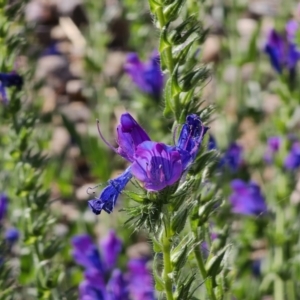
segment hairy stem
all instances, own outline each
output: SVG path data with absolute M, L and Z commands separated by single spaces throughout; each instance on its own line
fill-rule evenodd
M 198 245 L 200 242 L 199 236 L 197 232 L 197 229 L 196 229 L 194 230 L 193 231 L 194 236 L 196 240 L 197 241 L 195 241 L 198 246 L 194 247 L 194 253 L 197 263 L 199 269 L 203 279 L 205 282 L 205 286 L 210 300 L 217 300 L 217 299 L 214 292 L 211 280 L 211 278 L 208 278 L 207 272 L 205 268 L 204 261 L 202 255 L 200 246 Z
M 274 264 L 277 270 L 278 270 L 282 267 L 284 259 L 283 247 L 281 239 L 282 239 L 284 232 L 284 212 L 283 212 L 281 207 L 278 207 L 276 217 L 276 229 L 277 239 L 280 239 L 275 247 L 274 256 Z M 274 281 L 274 300 L 280 300 L 284 299 L 284 283 L 280 275 L 277 275 L 275 280 Z
M 163 253 L 164 268 L 163 273 L 163 278 L 165 286 L 165 291 L 167 299 L 168 300 L 173 300 L 172 285 L 172 280 L 170 276 L 172 275 L 171 251 L 171 238 L 172 236 L 170 226 L 170 220 L 168 215 L 168 211 L 166 211 L 165 214 L 165 223 L 164 225 L 165 229 L 163 233 L 162 239 Z

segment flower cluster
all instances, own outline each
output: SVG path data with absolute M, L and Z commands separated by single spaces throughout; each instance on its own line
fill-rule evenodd
M 104 189 L 98 198 L 89 201 L 89 205 L 95 214 L 100 214 L 102 209 L 111 214 L 119 195 L 133 176 L 141 182 L 146 190 L 156 192 L 161 190 L 177 182 L 195 159 L 201 144 L 203 138 L 208 128 L 203 125 L 199 117 L 194 114 L 188 116 L 185 123 L 182 127 L 176 146 L 167 145 L 163 143 L 151 141 L 148 135 L 129 113 L 126 113 L 121 116 L 120 124 L 117 128 L 117 136 L 118 148 L 115 148 L 105 140 L 98 126 L 100 136 L 103 140 L 111 149 L 131 163 L 131 165 L 118 177 L 108 182 L 108 186 Z
M 7 88 L 14 86 L 18 89 L 21 89 L 23 85 L 23 81 L 22 77 L 15 72 L 13 71 L 14 72 L 6 73 L 0 73 L 0 93 L 2 100 L 5 104 L 8 103 L 8 99 L 6 89 Z
M 122 249 L 122 241 L 115 235 L 114 231 L 110 231 L 108 235 L 100 241 L 99 245 L 101 251 L 99 251 L 89 235 L 83 235 L 75 236 L 72 241 L 73 247 L 73 256 L 76 263 L 84 267 L 84 280 L 79 287 L 79 296 L 81 300 L 155 300 L 152 277 L 146 265 L 147 261 L 143 259 L 133 259 L 128 262 L 128 273 L 124 273 L 119 269 L 115 268 L 118 257 Z
M 298 28 L 298 24 L 296 20 L 291 20 L 287 23 L 286 28 L 285 35 L 279 34 L 276 30 L 272 29 L 269 34 L 267 42 L 265 48 L 265 52 L 269 55 L 270 61 L 273 67 L 278 73 L 282 73 L 283 69 L 287 68 L 288 70 L 293 71 L 295 68 L 298 61 L 300 57 L 300 52 L 295 42 L 295 38 L 296 32 Z
M 160 58 L 158 52 L 154 51 L 149 61 L 145 63 L 141 62 L 137 54 L 133 53 L 128 54 L 126 63 L 124 67 L 125 72 L 130 76 L 132 80 L 139 89 L 143 92 L 150 95 L 155 99 L 160 99 L 162 93 L 164 81 L 163 75 L 160 68 Z

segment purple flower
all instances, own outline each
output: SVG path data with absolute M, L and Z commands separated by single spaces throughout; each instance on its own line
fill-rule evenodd
M 88 203 L 93 212 L 97 215 L 101 214 L 102 209 L 106 212 L 110 214 L 113 210 L 115 206 L 117 199 L 120 194 L 132 177 L 131 170 L 129 166 L 122 174 L 116 178 L 108 181 L 108 186 L 105 187 L 98 198 L 97 199 L 89 200 Z
M 121 271 L 117 269 L 115 269 L 112 273 L 111 277 L 107 285 L 107 291 L 109 296 L 108 299 L 111 300 L 129 300 L 129 294 L 128 285 Z
M 207 146 L 208 150 L 216 150 L 217 148 L 217 144 L 215 139 L 210 133 L 209 138 L 208 144 Z
M 104 262 L 105 261 L 106 269 L 112 269 L 115 265 L 122 248 L 122 241 L 116 236 L 115 231 L 111 230 L 110 230 L 109 234 L 100 241 L 100 246 Z
M 126 113 L 121 115 L 120 121 L 120 125 L 118 125 L 117 130 L 117 140 L 119 147 L 115 148 L 109 143 L 105 139 L 102 134 L 99 125 L 98 121 L 98 128 L 99 134 L 102 140 L 115 152 L 130 162 L 133 162 L 135 150 L 137 146 L 141 143 L 145 141 L 149 141 L 150 139 L 146 132 L 144 130 L 129 113 Z
M 204 135 L 208 129 L 202 123 L 199 117 L 194 114 L 187 116 L 185 124 L 184 123 L 176 146 L 170 146 L 162 143 L 152 142 L 147 134 L 133 118 L 127 113 L 122 115 L 120 124 L 117 128 L 117 139 L 119 147 L 115 148 L 105 140 L 100 130 L 99 123 L 98 124 L 99 133 L 104 142 L 117 153 L 132 163 L 121 176 L 108 182 L 108 186 L 103 190 L 98 198 L 88 202 L 92 210 L 96 214 L 100 214 L 102 209 L 111 214 L 119 195 L 133 176 L 140 180 L 148 191 L 159 191 L 176 182 L 180 179 L 182 174 L 190 165 L 195 159 L 200 147 Z
M 300 165 L 300 142 L 294 142 L 291 149 L 289 153 L 285 159 L 284 165 L 287 169 L 292 170 L 293 170 L 297 169 Z
M 241 146 L 240 146 L 236 143 L 232 143 L 228 148 L 225 153 L 220 162 L 220 167 L 227 166 L 232 172 L 236 172 L 241 165 L 243 164 L 243 160 L 242 156 L 243 154 L 243 150 Z
M 92 269 L 87 269 L 84 274 L 85 275 L 85 279 L 79 286 L 79 299 L 82 300 L 107 300 L 106 285 L 104 280 L 104 276 L 98 270 L 91 268 Z
M 272 136 L 274 137 L 270 137 L 267 142 L 267 149 L 265 153 L 264 158 L 267 163 L 272 163 L 274 155 L 279 151 L 280 146 L 281 142 L 281 138 L 277 136 Z
M 167 186 L 174 184 L 175 182 L 179 180 L 183 171 L 183 167 L 180 153 L 176 149 L 175 147 L 169 146 L 162 143 L 158 143 L 149 141 L 146 141 L 139 145 L 136 150 L 135 156 L 135 160 L 131 168 L 132 174 L 139 180 L 144 183 L 145 188 L 150 191 L 157 191 L 161 190 Z
M 182 156 L 183 169 L 186 169 L 195 159 L 201 145 L 203 138 L 205 134 L 209 128 L 203 125 L 199 117 L 195 114 L 187 115 L 186 121 L 182 128 L 177 144 L 177 149 L 179 149 Z
M 6 214 L 7 210 L 8 202 L 8 198 L 6 194 L 2 193 L 0 195 L 0 223 L 3 220 Z
M 6 92 L 6 88 L 8 88 L 14 86 L 18 88 L 19 89 L 21 89 L 23 84 L 23 80 L 22 77 L 15 72 L 13 71 L 14 72 L 6 73 L 0 73 L 0 94 L 2 98 L 2 100 L 5 104 L 8 103 L 7 93 Z
M 260 188 L 256 183 L 252 182 L 248 184 L 243 181 L 244 180 L 236 179 L 231 182 L 232 193 L 229 198 L 232 206 L 232 212 L 234 213 L 248 215 L 259 215 L 266 212 L 267 208 L 264 197 L 261 193 Z
M 164 80 L 163 75 L 160 68 L 160 59 L 158 54 L 155 50 L 152 55 L 149 61 L 145 63 L 141 62 L 137 54 L 133 53 L 128 54 L 126 63 L 124 67 L 125 72 L 130 76 L 132 80 L 139 89 L 145 93 L 151 95 L 156 99 L 160 99 L 162 93 Z
M 19 231 L 15 228 L 10 228 L 6 230 L 5 235 L 5 239 L 8 243 L 13 244 L 19 239 Z
M 78 264 L 86 268 L 92 268 L 101 271 L 105 270 L 104 269 L 103 264 L 101 260 L 100 254 L 98 250 L 92 240 L 90 236 L 85 234 L 83 235 L 78 235 L 74 237 L 73 237 L 72 241 L 73 249 L 73 257 L 77 264 Z
M 294 41 L 295 32 L 296 32 L 298 25 L 295 21 L 291 21 L 287 23 L 285 36 L 281 35 L 273 29 L 269 34 L 267 43 L 265 47 L 265 52 L 269 55 L 270 61 L 274 69 L 280 74 L 284 68 L 288 68 L 290 70 L 294 69 L 300 57 L 300 53 Z
M 128 275 L 130 279 L 129 283 L 129 287 L 130 293 L 134 300 L 155 300 L 154 290 L 153 285 L 153 279 L 151 273 L 147 267 L 147 260 L 142 258 L 140 259 L 132 259 L 129 261 L 127 266 L 129 271 Z

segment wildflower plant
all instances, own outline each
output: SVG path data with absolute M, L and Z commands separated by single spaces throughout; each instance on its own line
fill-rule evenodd
M 18 268 L 14 267 L 11 276 L 1 272 L 1 299 L 12 299 L 21 292 L 23 298 L 33 297 L 40 299 L 51 299 L 52 295 L 59 295 L 58 288 L 58 278 L 61 270 L 59 265 L 54 265 L 52 260 L 59 251 L 61 242 L 53 235 L 52 227 L 55 219 L 50 215 L 49 202 L 50 194 L 48 188 L 44 186 L 43 173 L 46 162 L 46 158 L 42 151 L 36 128 L 40 121 L 38 117 L 39 113 L 38 104 L 28 101 L 31 97 L 25 92 L 28 87 L 32 87 L 29 82 L 33 69 L 18 71 L 18 57 L 27 50 L 26 35 L 29 30 L 24 21 L 24 9 L 26 1 L 12 3 L 8 5 L 2 1 L 0 5 L 1 25 L 1 35 L 2 41 L 0 49 L 1 53 L 0 93 L 1 101 L 1 128 L 6 128 L 5 138 L 2 132 L 0 142 L 5 159 L 1 160 L 2 179 L 1 184 L 2 189 L 6 189 L 10 199 L 10 206 L 18 209 L 11 208 L 11 212 L 23 211 L 18 217 L 14 216 L 10 220 L 16 228 L 10 228 L 4 233 L 9 249 L 19 238 L 20 250 L 17 254 Z M 5 212 L 5 206 L 2 201 L 0 205 L 0 216 Z
M 173 143 L 168 144 L 153 140 L 129 113 L 123 114 L 117 127 L 117 148 L 109 144 L 102 134 L 100 121 L 99 133 L 103 141 L 115 152 L 131 163 L 123 174 L 109 182 L 97 198 L 89 201 L 89 205 L 94 213 L 99 214 L 102 210 L 111 213 L 119 196 L 129 181 L 133 181 L 138 188 L 138 192 L 123 192 L 138 204 L 123 209 L 131 216 L 126 223 L 137 229 L 146 227 L 152 241 L 154 253 L 153 270 L 156 290 L 168 299 L 192 299 L 203 292 L 201 285 L 205 286 L 208 299 L 217 299 L 216 295 L 222 293 L 217 278 L 222 271 L 222 262 L 227 248 L 223 246 L 214 248 L 214 252 L 205 260 L 202 254 L 200 245 L 208 231 L 208 219 L 221 202 L 221 198 L 213 193 L 202 195 L 203 189 L 212 169 L 217 165 L 217 152 L 214 148 L 206 151 L 204 139 L 209 127 L 206 125 L 214 106 L 205 106 L 199 99 L 199 89 L 208 77 L 208 70 L 197 61 L 197 53 L 199 45 L 204 40 L 206 32 L 196 16 L 188 16 L 187 8 L 182 1 L 148 1 L 155 22 L 160 32 L 159 50 L 161 70 L 167 78 L 163 96 L 165 117 L 173 117 L 175 121 L 173 127 Z M 139 73 L 142 66 L 135 55 L 135 64 L 130 65 L 130 75 Z M 143 80 L 141 76 L 132 78 L 141 89 L 137 79 Z M 190 271 L 189 263 L 194 265 Z M 172 24 L 178 18 L 176 26 Z

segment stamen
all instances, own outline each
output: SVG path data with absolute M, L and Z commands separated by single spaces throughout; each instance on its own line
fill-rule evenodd
M 97 126 L 98 132 L 100 137 L 107 146 L 115 152 L 117 153 L 117 149 L 110 144 L 104 137 L 101 132 L 100 127 L 100 123 L 98 119 L 97 120 Z

